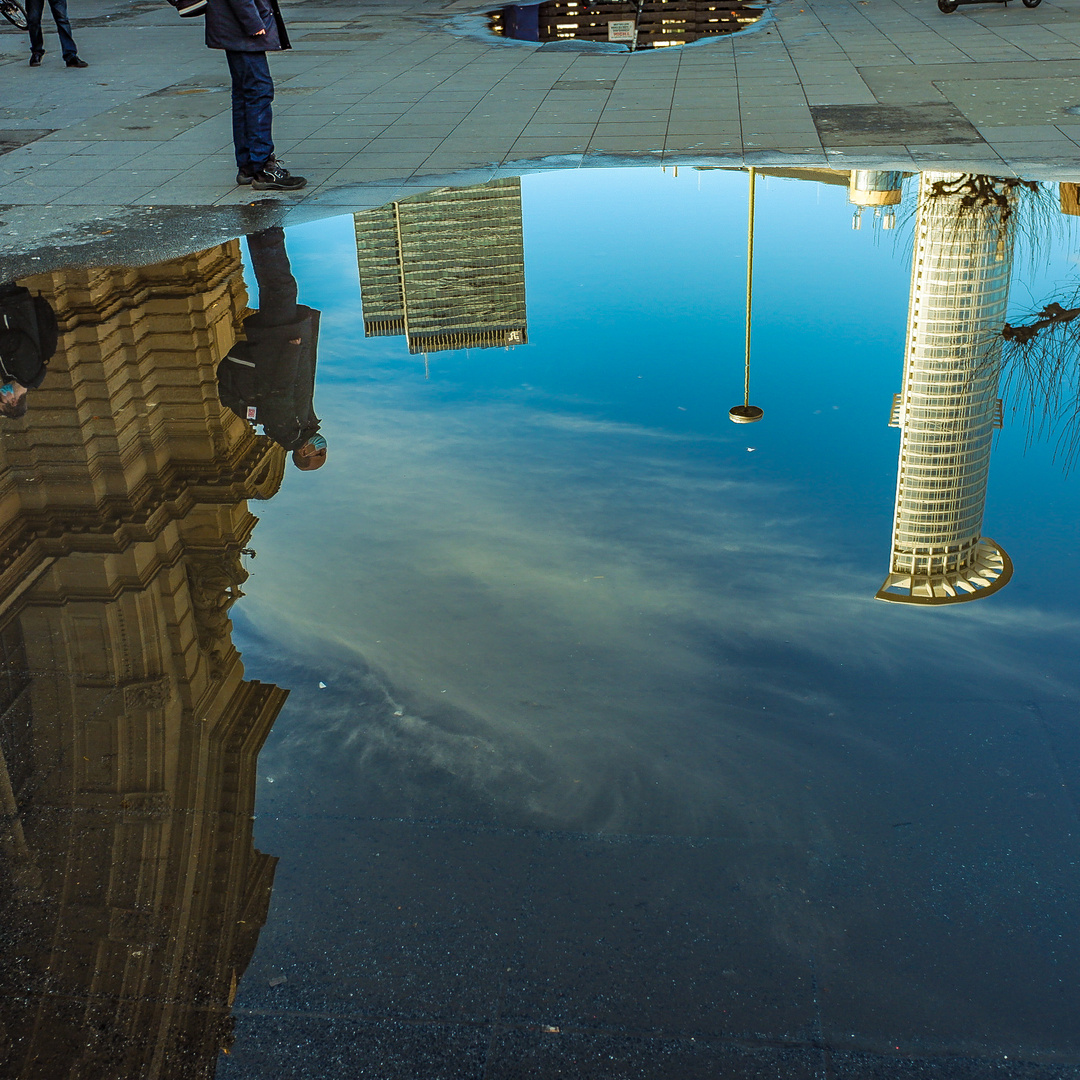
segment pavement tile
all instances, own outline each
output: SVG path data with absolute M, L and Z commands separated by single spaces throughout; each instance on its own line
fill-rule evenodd
M 674 121 L 668 124 L 667 133 L 668 137 L 699 136 L 706 136 L 710 135 L 727 137 L 741 135 L 743 128 L 739 121 L 729 121 L 724 123 L 704 124 L 698 124 Z
M 589 137 L 596 129 L 596 123 L 571 124 L 550 123 L 541 121 L 528 124 L 521 133 L 522 137 L 531 138 L 548 138 L 565 136 L 571 138 Z
M 379 183 L 391 180 L 400 181 L 408 179 L 415 171 L 415 167 L 369 167 L 361 160 L 359 165 L 350 164 L 342 168 L 339 172 L 332 174 L 334 180 L 339 183 L 358 184 Z M 331 177 L 323 177 L 323 182 L 329 182 Z
M 645 139 L 652 139 L 656 137 L 663 137 L 667 129 L 667 121 L 656 121 L 636 123 L 627 123 L 606 121 L 602 119 L 596 126 L 595 131 L 597 137 L 608 136 L 633 136 Z
M 742 136 L 734 135 L 726 138 L 719 136 L 669 136 L 665 139 L 664 146 L 665 155 L 672 152 L 692 152 L 698 155 L 706 155 L 712 151 L 726 154 L 742 150 Z
M 665 137 L 661 134 L 658 138 L 650 140 L 624 136 L 609 136 L 591 139 L 588 146 L 588 152 L 598 151 L 631 155 L 640 155 L 661 154 L 664 149 Z
M 837 168 L 854 167 L 854 165 L 846 165 L 845 162 L 864 162 L 878 160 L 890 163 L 902 161 L 914 166 L 915 162 L 910 150 L 905 145 L 870 145 L 861 147 L 855 146 L 845 147 L 843 151 L 826 149 L 829 160 L 835 162 Z
M 702 126 L 708 127 L 713 126 L 721 128 L 725 125 L 740 123 L 740 110 L 736 104 L 722 106 L 709 110 L 691 109 L 673 109 L 668 119 L 669 125 L 689 125 L 693 127 Z
M 354 154 L 360 152 L 373 143 L 374 139 L 329 138 L 323 137 L 319 132 L 312 137 L 301 137 L 290 141 L 291 148 L 303 150 L 305 152 L 347 153 Z
M 520 139 L 513 144 L 503 157 L 504 161 L 513 158 L 523 158 L 544 157 L 566 153 L 584 153 L 591 143 L 591 139 L 583 138 L 576 140 Z
M 441 124 L 419 123 L 411 123 L 403 119 L 395 122 L 386 129 L 383 137 L 401 139 L 429 140 L 435 137 L 443 138 L 457 126 L 452 118 L 448 118 L 446 123 Z

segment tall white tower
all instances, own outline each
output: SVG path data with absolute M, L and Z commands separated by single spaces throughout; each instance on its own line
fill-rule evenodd
M 876 598 L 887 601 L 923 604 L 947 604 L 986 596 L 1008 583 L 1013 567 L 1003 548 L 981 534 L 993 432 L 1001 423 L 1001 404 L 997 396 L 1001 362 L 1001 329 L 1005 321 L 1012 266 L 1014 234 L 1011 197 L 988 198 L 977 192 L 987 178 L 931 171 L 921 175 L 902 393 L 895 396 L 891 423 L 902 429 L 890 571 Z

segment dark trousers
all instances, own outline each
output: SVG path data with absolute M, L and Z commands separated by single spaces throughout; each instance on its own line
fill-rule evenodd
M 280 326 L 294 323 L 298 320 L 297 303 L 297 284 L 293 276 L 285 247 L 284 231 L 279 226 L 270 228 L 247 236 L 252 268 L 259 287 L 259 307 L 257 313 L 248 319 L 255 325 L 268 326 Z
M 234 147 L 238 169 L 250 172 L 259 171 L 273 154 L 274 149 L 271 131 L 274 88 L 265 52 L 246 52 L 225 50 L 232 79 L 232 107 Z
M 63 59 L 69 60 L 78 56 L 67 13 L 67 0 L 49 0 L 49 4 L 60 41 Z M 41 26 L 44 4 L 44 0 L 26 0 L 27 25 L 30 41 L 31 52 L 40 54 L 45 51 Z

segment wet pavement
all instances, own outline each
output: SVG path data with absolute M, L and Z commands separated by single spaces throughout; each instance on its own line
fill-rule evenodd
M 943 15 L 930 0 L 913 5 L 883 0 L 781 0 L 748 32 L 686 46 L 627 53 L 621 44 L 558 41 L 546 45 L 496 38 L 487 28 L 489 6 L 457 0 L 367 0 L 362 4 L 292 0 L 284 5 L 296 48 L 273 59 L 277 144 L 290 169 L 311 179 L 303 193 L 284 199 L 267 192 L 256 212 L 295 222 L 388 202 L 447 182 L 472 183 L 541 169 L 638 163 L 933 168 L 944 162 L 996 175 L 1073 180 L 1080 170 L 1075 109 L 1080 103 L 1080 29 L 1076 0 L 1046 0 L 1038 7 L 990 4 Z M 62 68 L 51 36 L 43 67 L 27 69 L 24 34 L 0 25 L 0 64 L 6 75 L 0 130 L 0 277 L 99 261 L 102 236 L 130 262 L 147 250 L 173 255 L 247 231 L 252 192 L 233 186 L 225 61 L 203 47 L 199 20 L 180 20 L 165 3 L 81 0 L 72 8 L 78 46 L 92 66 L 82 72 Z
M 1078 589 L 1068 574 L 1076 529 L 1078 187 L 972 173 L 694 168 L 558 169 L 429 191 L 282 228 L 263 218 L 235 238 L 162 262 L 71 266 L 17 279 L 56 313 L 59 346 L 21 418 L 0 418 L 0 956 L 0 1063 L 6 1077 L 236 1077 L 941 1078 L 1065 1080 L 1078 1075 Z M 752 301 L 747 298 L 747 225 L 754 184 Z M 729 409 L 759 407 L 761 422 L 731 424 Z

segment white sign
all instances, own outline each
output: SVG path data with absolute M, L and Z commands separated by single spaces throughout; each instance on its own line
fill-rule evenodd
M 611 42 L 633 42 L 635 35 L 635 22 L 632 20 L 617 20 L 608 22 L 608 40 Z

